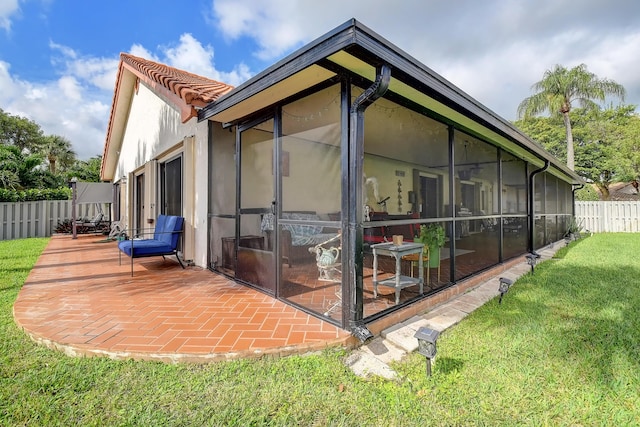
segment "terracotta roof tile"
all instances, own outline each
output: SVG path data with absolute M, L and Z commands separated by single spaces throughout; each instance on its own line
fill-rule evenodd
M 110 114 L 101 167 L 101 176 L 104 172 L 114 124 L 119 89 L 124 69 L 128 69 L 140 79 L 152 85 L 157 84 L 162 90 L 166 90 L 169 95 L 175 96 L 179 103 L 185 103 L 179 106 L 183 122 L 197 116 L 196 107 L 203 107 L 216 100 L 233 89 L 234 87 L 211 79 L 126 53 L 121 53 L 119 66 Z
M 234 88 L 232 86 L 204 77 L 162 64 L 128 54 L 122 52 L 121 57 L 121 61 L 146 76 L 153 81 L 161 85 L 178 96 L 190 105 L 203 106 L 218 99 L 220 97 Z

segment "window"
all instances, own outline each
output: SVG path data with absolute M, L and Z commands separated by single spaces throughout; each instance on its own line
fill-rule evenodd
M 177 157 L 164 163 L 160 164 L 160 213 L 167 215 L 175 215 L 182 216 L 182 156 Z

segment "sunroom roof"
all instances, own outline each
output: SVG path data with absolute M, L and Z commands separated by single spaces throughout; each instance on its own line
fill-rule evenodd
M 376 68 L 386 63 L 392 68 L 389 92 L 409 101 L 443 120 L 471 133 L 484 138 L 537 166 L 542 166 L 546 159 L 550 164 L 550 172 L 575 184 L 583 183 L 580 177 L 507 121 L 485 107 L 458 88 L 421 63 L 379 36 L 357 21 L 352 19 L 280 61 L 201 110 L 198 115 L 199 120 L 212 120 L 224 123 L 238 123 L 249 115 L 336 76 L 340 70 L 345 70 L 372 82 L 375 80 Z

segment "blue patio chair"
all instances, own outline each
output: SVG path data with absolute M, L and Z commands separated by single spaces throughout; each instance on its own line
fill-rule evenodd
M 177 250 L 180 237 L 183 231 L 184 222 L 184 218 L 179 216 L 174 216 L 160 215 L 157 220 L 152 238 L 141 238 L 139 233 L 138 237 L 127 240 L 123 240 L 118 243 L 119 253 L 119 261 L 121 265 L 121 257 L 122 252 L 131 258 L 131 276 L 133 276 L 133 258 L 157 256 L 175 255 L 181 267 L 185 268 L 183 263 L 178 255 Z

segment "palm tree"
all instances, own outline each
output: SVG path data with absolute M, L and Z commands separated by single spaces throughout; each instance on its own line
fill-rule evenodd
M 38 169 L 42 162 L 42 157 L 36 154 L 23 153 L 18 146 L 0 144 L 0 188 L 13 189 L 35 188 L 39 183 Z
M 50 135 L 43 138 L 43 144 L 40 149 L 41 153 L 45 156 L 49 164 L 49 170 L 54 176 L 56 173 L 56 165 L 59 164 L 64 169 L 69 167 L 75 162 L 75 152 L 72 150 L 70 141 L 63 137 L 56 135 Z
M 574 171 L 574 153 L 573 138 L 570 117 L 572 102 L 576 102 L 585 109 L 597 109 L 598 107 L 594 100 L 603 102 L 608 94 L 624 100 L 625 90 L 623 86 L 611 80 L 598 78 L 595 74 L 588 71 L 586 64 L 581 64 L 573 68 L 569 69 L 557 64 L 552 70 L 545 71 L 542 79 L 531 87 L 536 93 L 522 101 L 518 107 L 518 118 L 528 118 L 549 111 L 550 115 L 556 112 L 562 115 L 566 131 L 567 151 L 567 166 Z

